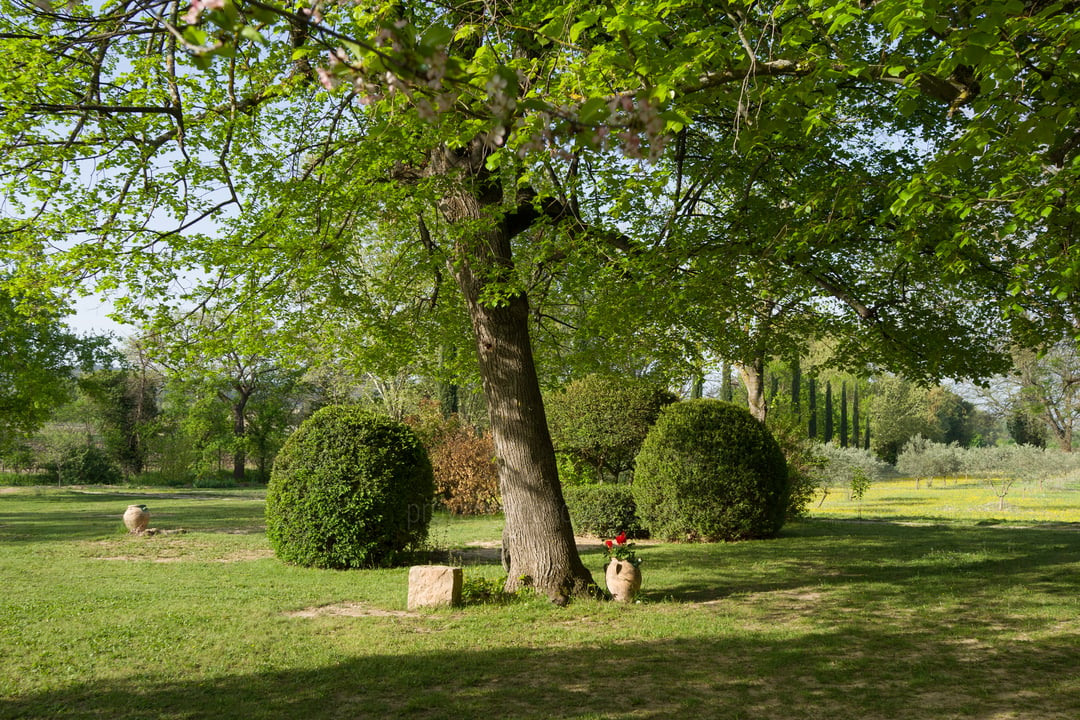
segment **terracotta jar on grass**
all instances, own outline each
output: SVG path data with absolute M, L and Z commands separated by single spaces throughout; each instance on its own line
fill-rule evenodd
M 641 560 L 637 557 L 633 548 L 635 544 L 626 542 L 626 533 L 620 533 L 615 539 L 605 541 L 606 553 L 610 560 L 605 571 L 605 577 L 607 588 L 616 602 L 632 602 L 640 590 L 642 581 L 641 573 L 639 567 Z
M 131 534 L 140 534 L 145 532 L 149 522 L 150 514 L 145 505 L 130 505 L 124 514 L 123 519 L 125 525 Z

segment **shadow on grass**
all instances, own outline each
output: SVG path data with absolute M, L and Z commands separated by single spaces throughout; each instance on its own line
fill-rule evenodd
M 398 654 L 378 652 L 342 659 L 317 669 L 275 669 L 186 682 L 144 678 L 100 680 L 0 701 L 0 718 L 44 719 L 215 718 L 334 720 L 340 718 L 684 718 L 887 718 L 900 719 L 1017 717 L 1072 720 L 1080 703 L 1080 688 L 1067 668 L 1075 668 L 1080 655 L 1075 636 L 1015 646 L 1004 656 L 979 643 L 945 641 L 920 632 L 879 631 L 866 627 L 786 638 L 742 632 L 725 636 L 659 639 L 630 637 L 608 646 L 510 647 L 493 637 L 494 649 L 440 650 Z
M 512 623 L 483 624 L 482 609 L 419 618 L 359 617 L 312 625 L 278 640 L 272 632 L 259 639 L 275 652 L 223 646 L 230 675 L 208 677 L 196 666 L 181 680 L 159 671 L 134 636 L 118 651 L 131 654 L 111 675 L 0 699 L 0 720 L 212 718 L 335 720 L 339 718 L 648 718 L 755 718 L 759 719 L 886 718 L 901 720 L 1019 718 L 1075 720 L 1080 703 L 1080 627 L 1073 612 L 1080 589 L 1080 537 L 1072 529 L 921 526 L 887 522 L 815 521 L 791 525 L 775 540 L 712 545 L 649 545 L 639 548 L 646 561 L 646 602 L 640 606 L 522 612 Z M 366 637 L 369 623 L 380 623 L 386 643 L 338 643 L 345 636 Z M 169 667 L 185 667 L 186 647 L 176 643 Z M 191 637 L 213 643 L 214 629 L 210 626 Z M 219 509 L 236 523 L 238 506 Z M 590 568 L 600 559 L 597 549 L 586 554 Z M 493 628 L 521 628 L 519 635 Z M 116 678 L 127 666 L 132 676 Z
M 1075 527 L 1051 524 L 1035 527 L 984 527 L 910 524 L 897 522 L 816 520 L 791 526 L 777 539 L 714 545 L 666 545 L 648 549 L 649 562 L 646 566 L 645 596 L 681 602 L 707 602 L 767 592 L 819 592 L 842 587 L 848 604 L 901 593 L 894 602 L 928 602 L 946 586 L 954 592 L 978 594 L 989 582 L 1037 583 L 1049 579 L 1064 582 L 1069 592 L 1080 592 L 1080 538 Z M 650 586 L 648 572 L 651 567 L 662 580 L 670 576 L 671 583 Z
M 130 504 L 146 504 L 151 512 L 151 526 L 167 529 L 182 529 L 201 532 L 261 532 L 264 525 L 263 504 L 254 498 L 201 493 L 158 495 L 134 491 L 68 491 L 37 494 L 0 495 L 0 541 L 28 543 L 98 539 L 125 533 L 122 517 Z

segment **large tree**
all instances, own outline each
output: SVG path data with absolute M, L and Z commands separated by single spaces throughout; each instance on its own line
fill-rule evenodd
M 559 265 L 642 290 L 684 265 L 686 245 L 666 247 L 650 235 L 630 238 L 599 221 L 634 191 L 635 167 L 611 153 L 660 158 L 669 134 L 691 126 L 710 108 L 727 108 L 741 137 L 756 143 L 807 143 L 807 129 L 844 126 L 853 91 L 882 98 L 873 132 L 918 134 L 928 125 L 904 120 L 910 112 L 951 127 L 927 138 L 918 171 L 903 174 L 885 197 L 900 253 L 934 258 L 954 273 L 978 266 L 988 255 L 968 251 L 982 242 L 1019 261 L 1008 267 L 1015 311 L 1037 327 L 1069 322 L 1076 261 L 1067 246 L 1076 221 L 1077 109 L 1057 99 L 1076 95 L 1077 9 L 1066 2 L 976 2 L 955 9 L 932 2 L 733 2 L 621 0 L 603 5 L 546 0 L 488 5 L 404 1 L 292 4 L 269 0 L 195 0 L 188 9 L 173 0 L 59 5 L 3 0 L 0 22 L 0 144 L 9 196 L 5 226 L 12 258 L 27 277 L 41 259 L 49 262 L 52 282 L 92 276 L 107 289 L 123 286 L 141 294 L 261 304 L 306 328 L 328 306 L 363 319 L 373 303 L 340 268 L 365 251 L 369 223 L 397 224 L 415 249 L 401 271 L 425 268 L 435 287 L 452 278 L 469 319 L 496 445 L 506 517 L 504 544 L 511 586 L 528 581 L 557 600 L 587 591 L 592 579 L 577 556 L 561 496 L 529 337 L 530 292 L 549 268 Z M 925 217 L 944 218 L 950 231 L 924 235 Z M 1041 286 L 1054 289 L 1033 308 L 1024 294 Z
M 37 430 L 49 417 L 54 410 L 72 398 L 77 372 L 89 370 L 108 355 L 106 338 L 82 338 L 65 326 L 60 311 L 23 301 L 0 284 L 0 450 Z
M 260 475 L 268 476 L 269 464 L 287 429 L 298 424 L 305 397 L 300 379 L 307 367 L 300 359 L 303 338 L 282 334 L 276 323 L 247 307 L 229 310 L 216 307 L 205 307 L 179 318 L 158 318 L 168 325 L 148 328 L 136 344 L 155 362 L 165 379 L 166 393 L 171 396 L 171 412 L 187 425 L 197 447 L 208 449 L 215 458 L 223 451 L 232 457 L 232 478 L 239 482 L 245 481 L 250 452 L 254 453 Z
M 1070 453 L 1074 447 L 1074 432 L 1080 418 L 1080 352 L 1075 342 L 1064 341 L 1038 351 L 1017 350 L 1017 375 L 1011 379 L 1012 391 L 1011 398 L 1022 417 L 1026 414 L 1040 418 L 1052 432 L 1062 450 Z
M 81 375 L 78 380 L 79 391 L 87 400 L 106 450 L 125 472 L 136 475 L 144 471 L 155 421 L 159 411 L 157 399 L 161 388 L 159 378 L 149 376 L 137 367 L 124 369 L 105 368 Z

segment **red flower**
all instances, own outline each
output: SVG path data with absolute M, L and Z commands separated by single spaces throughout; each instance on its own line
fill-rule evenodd
M 604 540 L 604 544 L 606 548 L 605 555 L 608 559 L 617 560 L 628 562 L 636 567 L 640 564 L 641 560 L 635 556 L 634 542 L 627 542 L 627 532 L 622 532 L 613 540 Z

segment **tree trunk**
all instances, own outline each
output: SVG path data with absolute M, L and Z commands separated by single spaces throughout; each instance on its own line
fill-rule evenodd
M 440 410 L 443 417 L 447 418 L 459 412 L 459 387 L 455 382 L 439 381 L 438 387 Z M 456 348 L 452 346 L 444 346 L 440 354 L 440 361 L 444 362 L 448 360 L 452 361 L 456 358 L 457 352 Z
M 570 519 L 564 502 L 530 342 L 527 296 L 511 286 L 511 237 L 504 225 L 490 220 L 483 200 L 464 185 L 446 192 L 439 200 L 442 213 L 461 235 L 455 239 L 454 257 L 447 263 L 462 292 L 470 318 L 478 357 L 479 371 L 490 417 L 505 518 L 502 553 L 508 576 L 505 587 L 509 592 L 530 585 L 561 605 L 571 597 L 595 593 L 597 585 L 578 555 Z M 496 300 L 484 299 L 484 291 L 494 285 Z M 439 174 L 448 175 L 446 168 L 435 167 Z M 447 154 L 437 160 L 454 162 Z
M 232 404 L 233 420 L 233 431 L 236 448 L 233 455 L 233 479 L 238 482 L 243 482 L 246 477 L 246 451 L 244 445 L 246 430 L 245 407 L 251 394 L 241 389 L 237 398 Z
M 558 478 L 556 462 L 533 360 L 528 332 L 527 299 L 520 294 L 501 307 L 484 306 L 474 297 L 467 298 L 478 350 L 480 374 L 490 416 L 504 511 L 503 554 L 508 574 L 507 589 L 512 591 L 522 584 L 534 586 L 556 602 L 563 603 L 570 597 L 589 593 L 594 580 L 580 560 Z
M 766 420 L 768 407 L 765 396 L 764 385 L 764 358 L 755 358 L 751 363 L 738 363 L 737 367 L 747 392 L 748 400 L 748 407 L 751 414 L 763 424 Z

